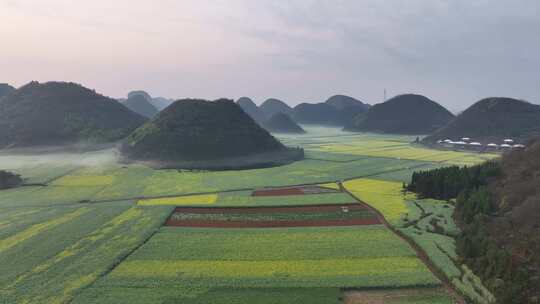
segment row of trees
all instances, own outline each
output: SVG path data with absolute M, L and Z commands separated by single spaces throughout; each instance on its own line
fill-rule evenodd
M 464 190 L 471 190 L 487 184 L 488 180 L 499 175 L 501 170 L 499 163 L 491 161 L 480 165 L 469 167 L 462 167 L 454 166 L 430 170 L 426 171 L 414 172 L 410 184 L 406 185 L 408 191 L 416 192 L 419 196 L 447 200 L 455 198 Z

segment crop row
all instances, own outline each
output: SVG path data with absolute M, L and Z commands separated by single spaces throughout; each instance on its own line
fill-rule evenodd
M 210 287 L 225 286 L 238 288 L 243 287 L 387 287 L 437 285 L 437 281 L 429 271 L 425 271 L 423 263 L 415 257 L 385 257 L 381 258 L 364 258 L 301 260 L 253 261 L 179 260 L 130 260 L 123 263 L 112 272 L 108 279 L 110 285 L 133 286 L 147 286 L 148 282 L 157 282 L 164 285 L 191 284 L 195 283 Z
M 4 266 L 2 276 L 0 298 L 5 299 L 6 303 L 65 303 L 70 301 L 76 294 L 99 278 L 156 230 L 170 212 L 169 207 L 153 208 L 133 207 L 133 202 L 120 202 L 112 204 L 104 204 L 77 208 L 55 207 L 72 211 L 53 217 L 41 223 L 33 224 L 4 240 L 18 239 L 13 245 L 0 252 L 0 263 Z

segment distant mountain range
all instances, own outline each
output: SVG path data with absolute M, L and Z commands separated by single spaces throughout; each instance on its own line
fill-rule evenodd
M 145 118 L 133 112 L 115 100 L 104 96 L 75 83 L 57 82 L 50 82 L 44 83 L 32 82 L 0 98 L 0 148 L 13 147 L 44 146 L 63 145 L 80 143 L 91 144 L 113 142 L 125 137 L 136 128 L 145 122 Z
M 224 100 L 217 102 L 229 117 L 240 118 L 234 111 L 239 110 L 253 121 L 272 132 L 283 132 L 300 133 L 305 131 L 298 124 L 314 124 L 343 127 L 350 131 L 429 135 L 422 142 L 430 144 L 443 139 L 458 140 L 463 137 L 469 137 L 476 141 L 489 142 L 499 142 L 503 139 L 510 138 L 522 143 L 531 138 L 540 136 L 540 106 L 516 99 L 496 97 L 481 100 L 456 117 L 441 105 L 425 96 L 414 94 L 403 94 L 373 106 L 351 97 L 343 95 L 336 95 L 321 103 L 302 103 L 292 108 L 281 100 L 270 98 L 258 106 L 248 97 L 239 98 L 233 111 L 230 104 Z M 32 82 L 18 89 L 6 84 L 0 84 L 0 148 L 87 143 L 107 143 L 123 139 L 148 118 L 159 117 L 159 122 L 171 114 L 158 115 L 160 109 L 170 106 L 171 100 L 163 98 L 153 98 L 143 90 L 129 92 L 127 99 L 121 100 L 123 104 L 74 83 L 60 82 L 50 82 L 44 83 Z M 179 115 L 175 119 L 191 119 L 195 116 L 205 120 L 209 116 L 198 112 L 205 111 L 212 113 L 219 107 L 207 106 L 208 102 L 186 99 L 186 104 L 178 103 L 171 112 L 175 112 L 179 109 L 196 112 Z M 212 126 L 219 128 L 217 123 L 224 116 L 220 115 Z M 175 125 L 169 119 L 161 125 Z M 251 124 L 246 122 L 244 127 L 255 130 Z M 239 147 L 247 148 L 246 143 L 240 143 Z M 204 156 L 204 152 L 199 151 L 197 155 Z M 223 136 L 217 133 L 212 136 Z M 245 152 L 251 153 L 248 147 Z
M 162 110 L 174 102 L 174 101 L 175 100 L 162 97 L 152 97 L 150 94 L 143 90 L 135 90 L 128 93 L 128 98 L 133 97 L 137 95 L 140 95 L 144 97 L 152 106 L 156 108 L 158 112 Z M 127 99 L 122 98 L 118 99 L 122 103 L 126 101 Z
M 244 97 L 240 98 L 236 103 L 248 114 L 255 120 L 261 124 L 263 124 L 277 113 L 284 113 L 294 120 L 296 123 L 341 126 L 349 125 L 355 116 L 366 111 L 371 106 L 349 96 L 339 95 L 331 96 L 325 103 L 303 103 L 292 108 L 282 101 L 274 98 L 267 99 L 259 108 L 251 99 Z
M 151 161 L 165 163 L 181 163 L 180 167 L 198 167 L 202 163 L 205 167 L 213 161 L 225 160 L 231 158 L 247 157 L 252 155 L 276 152 L 288 152 L 287 148 L 262 128 L 239 107 L 233 101 L 224 99 L 213 101 L 190 99 L 185 99 L 177 101 L 159 113 L 156 117 L 133 132 L 125 141 L 122 147 L 123 154 L 130 160 Z M 263 159 L 258 161 L 267 161 Z
M 511 138 L 518 141 L 524 142 L 528 139 L 533 137 L 540 136 L 540 106 L 523 101 L 510 98 L 493 97 L 481 100 L 476 103 L 460 114 L 454 120 L 444 127 L 438 130 L 423 140 L 432 143 L 442 139 L 460 140 L 463 137 L 469 137 L 476 141 L 489 142 L 498 142 L 506 138 Z
M 455 117 L 452 113 L 439 104 L 422 95 L 410 94 L 405 94 L 394 97 L 383 103 L 377 104 L 373 106 L 364 114 L 359 115 L 355 117 L 352 124 L 346 128 L 347 130 L 401 134 L 429 134 L 449 123 Z

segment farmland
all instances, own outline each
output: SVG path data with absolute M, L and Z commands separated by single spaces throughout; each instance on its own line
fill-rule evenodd
M 451 296 L 439 287 L 442 283 L 425 265 L 410 245 L 383 225 L 328 227 L 233 228 L 162 227 L 176 207 L 235 208 L 357 204 L 360 199 L 375 208 L 397 229 L 414 240 L 455 283 L 458 289 L 481 290 L 473 273 L 452 262 L 456 251 L 451 239 L 457 230 L 451 218 L 451 208 L 442 203 L 418 200 L 401 192 L 402 182 L 407 182 L 414 170 L 457 164 L 477 163 L 494 155 L 432 150 L 410 144 L 414 137 L 345 133 L 332 128 L 306 127 L 306 135 L 280 137 L 286 144 L 305 147 L 306 159 L 281 167 L 236 171 L 208 172 L 204 171 L 156 170 L 142 165 L 117 163 L 114 149 L 76 155 L 70 154 L 33 156 L 0 154 L 0 167 L 22 174 L 26 186 L 0 191 L 0 303 L 303 303 L 338 303 L 344 288 L 427 289 L 425 295 L 395 303 L 451 303 Z M 262 213 L 223 213 L 210 217 L 198 214 L 183 214 L 190 219 L 233 221 L 256 221 L 323 220 L 372 215 L 369 211 L 349 213 L 314 213 L 300 216 L 286 212 Z M 279 188 L 303 188 L 299 193 L 283 191 Z M 342 192 L 336 182 L 341 180 L 348 192 Z M 471 295 L 489 299 L 489 294 Z
M 336 205 L 334 204 L 326 205 L 296 206 L 280 207 L 255 207 L 251 208 L 247 207 L 237 208 L 211 208 L 177 207 L 166 223 L 167 226 L 186 227 L 204 227 L 237 228 L 256 227 L 261 228 L 265 227 L 269 228 L 274 227 L 302 227 L 335 226 L 376 225 L 380 225 L 381 222 L 377 215 L 368 208 L 358 203 Z
M 194 294 L 185 293 L 182 303 L 198 303 L 199 292 L 203 295 L 227 287 L 233 289 L 301 288 L 330 289 L 340 287 L 388 287 L 438 285 L 438 281 L 416 257 L 414 252 L 383 226 L 368 227 L 262 229 L 228 229 L 224 230 L 193 228 L 163 228 L 108 276 L 83 293 L 82 297 L 98 297 L 95 301 L 102 303 L 109 297 L 108 293 L 116 293 L 115 288 L 133 287 L 139 289 L 171 288 L 194 285 Z

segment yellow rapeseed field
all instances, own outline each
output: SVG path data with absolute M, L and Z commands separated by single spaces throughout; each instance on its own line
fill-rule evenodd
M 216 194 L 210 194 L 208 195 L 199 195 L 183 196 L 167 198 L 147 199 L 138 201 L 138 205 L 143 206 L 153 206 L 174 205 L 180 206 L 187 205 L 202 205 L 213 204 L 217 201 L 218 195 Z
M 390 271 L 394 274 L 407 273 L 413 273 L 426 267 L 417 257 L 384 257 L 382 258 L 363 258 L 341 259 L 307 260 L 250 261 L 189 260 L 138 260 L 123 263 L 111 274 L 115 277 L 143 278 L 154 277 L 177 277 L 180 273 L 185 277 L 239 277 L 243 278 L 256 277 L 266 277 L 278 274 L 286 274 L 291 277 L 316 277 L 322 274 L 326 276 L 355 276 L 384 275 Z
M 91 210 L 88 208 L 79 208 L 74 211 L 57 218 L 44 222 L 34 225 L 16 234 L 4 239 L 0 240 L 0 253 L 11 248 L 19 243 L 31 238 L 41 232 L 70 221 L 82 215 Z
M 405 214 L 409 212 L 406 202 L 407 199 L 413 199 L 413 196 L 405 197 L 402 193 L 402 183 L 389 181 L 385 181 L 370 179 L 356 179 L 354 180 L 346 181 L 344 184 L 345 188 L 361 200 L 367 203 L 375 208 L 383 214 L 387 221 L 393 224 L 397 223 Z

